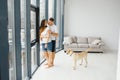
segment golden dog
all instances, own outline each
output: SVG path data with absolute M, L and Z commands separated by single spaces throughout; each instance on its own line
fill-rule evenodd
M 84 59 L 86 63 L 85 67 L 87 67 L 88 63 L 87 59 L 88 51 L 92 50 L 90 49 L 92 48 L 88 48 L 87 50 L 77 53 L 74 52 L 70 49 L 67 50 L 66 53 L 71 56 L 72 54 L 73 56 L 73 62 L 74 60 L 73 70 L 77 69 L 76 68 L 76 64 L 79 59 L 81 59 L 81 64 L 80 64 L 81 66 L 83 62 L 83 58 Z

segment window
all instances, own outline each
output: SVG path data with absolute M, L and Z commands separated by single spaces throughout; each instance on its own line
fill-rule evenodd
M 52 17 L 55 19 L 55 23 L 58 28 L 59 32 L 59 36 L 57 40 L 57 50 L 63 49 L 62 48 L 62 35 L 64 34 L 61 34 L 63 29 L 63 9 L 61 6 L 62 0 L 8 0 L 8 35 L 9 41 L 8 39 L 9 45 L 9 79 L 12 80 L 26 80 L 27 78 L 31 79 L 30 78 L 39 65 L 45 60 L 43 56 L 42 55 L 42 51 L 41 46 L 38 39 L 39 39 L 38 35 L 39 25 L 41 21 L 41 20 L 46 19 L 50 17 Z M 40 22 L 39 20 L 37 16 L 41 17 L 40 18 Z M 40 2 L 40 4 L 36 4 Z M 40 8 L 39 7 L 38 5 L 40 5 Z M 39 9 L 40 10 L 40 14 L 39 11 Z M 20 20 L 21 17 L 21 22 Z M 39 50 L 40 48 L 40 52 Z
M 36 6 L 36 0 L 31 0 L 31 4 L 35 6 Z
M 54 0 L 48 0 L 48 18 L 53 17 L 54 17 Z
M 64 29 L 64 14 L 63 16 L 64 12 L 64 0 L 57 0 L 56 3 L 57 4 L 56 7 L 56 24 L 58 28 L 59 32 L 59 35 L 56 42 L 56 48 L 58 52 L 60 50 L 64 47 L 62 46 L 63 42 L 62 44 L 63 38 L 63 36 L 64 32 L 63 34 L 64 30 L 63 27 Z
M 46 14 L 45 16 L 46 12 L 46 6 L 44 6 L 48 4 L 46 4 L 46 0 L 40 0 L 40 23 L 41 25 L 41 21 L 44 19 L 46 19 Z M 42 51 L 42 46 L 40 42 L 40 63 L 43 62 L 44 59 Z
M 44 18 L 45 20 L 45 1 L 47 0 L 40 0 L 40 23 Z
M 30 13 L 31 11 L 31 31 L 30 29 L 31 33 L 31 42 L 34 42 L 36 39 L 36 12 L 31 10 Z M 37 66 L 37 51 L 36 44 L 33 44 L 35 45 L 31 47 L 31 67 L 32 73 L 33 73 Z

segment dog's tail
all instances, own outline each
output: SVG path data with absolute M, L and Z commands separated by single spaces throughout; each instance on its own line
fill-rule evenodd
M 93 49 L 91 48 L 88 48 L 88 49 L 84 51 L 87 53 Z

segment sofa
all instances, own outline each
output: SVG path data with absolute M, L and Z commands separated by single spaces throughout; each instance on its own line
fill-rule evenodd
M 64 39 L 63 43 L 64 47 L 64 51 L 65 51 L 69 48 L 73 50 L 74 51 L 83 51 L 87 49 L 88 48 L 93 48 L 88 52 L 96 52 L 103 53 L 104 51 L 104 44 L 101 38 L 102 37 L 87 37 L 73 36 L 65 36 Z

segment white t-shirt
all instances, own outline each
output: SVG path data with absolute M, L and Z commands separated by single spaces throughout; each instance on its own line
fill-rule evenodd
M 58 33 L 58 29 L 57 29 L 56 25 L 51 25 L 53 26 L 49 26 L 50 30 L 55 33 Z M 56 40 L 56 37 L 51 35 L 51 40 Z
M 46 29 L 45 27 L 45 29 L 41 34 L 42 38 L 41 43 L 47 43 L 48 35 L 48 31 L 50 30 L 48 26 Z M 51 42 L 51 39 L 49 38 L 48 42 Z

